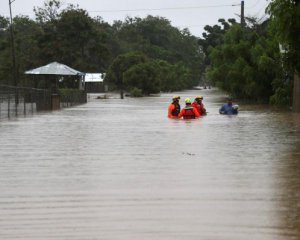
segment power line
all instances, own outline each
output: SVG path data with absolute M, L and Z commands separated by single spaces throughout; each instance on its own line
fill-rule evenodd
M 257 0 L 257 2 L 253 5 L 250 7 L 246 7 L 247 9 L 251 9 L 255 7 L 256 7 L 256 6 L 260 1 L 261 0 Z
M 210 24 L 205 24 L 203 25 L 186 25 L 176 26 L 174 27 L 181 28 L 195 28 L 204 27 Z
M 259 16 L 260 15 L 262 10 L 264 10 L 265 12 L 266 8 L 267 7 L 264 7 L 260 8 L 260 10 L 255 14 L 253 15 L 255 16 Z M 265 13 L 264 12 L 264 14 L 265 14 Z
M 124 12 L 128 12 L 145 11 L 153 11 L 170 10 L 182 10 L 195 9 L 212 8 L 230 7 L 236 6 L 240 6 L 240 4 L 232 4 L 228 5 L 216 5 L 198 6 L 182 7 L 164 8 L 154 8 L 136 9 L 128 9 L 110 10 L 99 10 L 87 11 L 90 12 Z
M 150 8 L 132 9 L 120 9 L 112 10 L 114 9 L 106 10 L 86 10 L 87 12 L 92 13 L 102 13 L 121 12 L 130 12 L 149 11 L 153 11 L 172 10 L 187 10 L 192 9 L 190 10 L 197 9 L 214 8 L 231 7 L 240 6 L 240 3 L 233 3 L 235 4 L 219 5 L 214 5 L 198 6 L 180 7 L 159 8 Z M 30 13 L 28 12 L 20 12 L 19 14 Z M 2 14 L 5 12 L 1 12 Z

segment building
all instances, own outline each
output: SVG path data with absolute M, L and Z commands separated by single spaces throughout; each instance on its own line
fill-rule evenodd
M 109 89 L 106 88 L 108 87 L 104 85 L 104 81 L 105 73 L 86 73 L 85 76 L 85 91 L 88 93 L 94 93 L 105 92 Z

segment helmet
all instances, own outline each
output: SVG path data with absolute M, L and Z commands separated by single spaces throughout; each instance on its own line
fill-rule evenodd
M 186 104 L 192 103 L 191 102 L 190 98 L 186 98 L 185 101 Z
M 202 96 L 198 96 L 194 99 L 199 99 L 203 100 L 203 97 Z
M 172 100 L 173 98 L 173 100 L 180 99 L 180 96 L 174 95 L 176 96 L 173 96 Z

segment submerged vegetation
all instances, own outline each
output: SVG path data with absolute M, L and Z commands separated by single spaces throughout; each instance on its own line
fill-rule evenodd
M 137 96 L 146 95 L 163 91 L 172 91 L 185 89 L 200 84 L 208 84 L 217 86 L 226 91 L 234 97 L 275 104 L 289 105 L 291 101 L 293 83 L 291 79 L 296 68 L 299 72 L 299 11 L 299 3 L 296 1 L 272 0 L 268 9 L 271 18 L 261 23 L 255 18 L 247 17 L 245 26 L 241 26 L 235 19 L 219 19 L 219 23 L 213 26 L 205 26 L 202 38 L 195 37 L 187 29 L 181 30 L 171 25 L 170 21 L 162 17 L 154 16 L 127 18 L 123 21 L 116 21 L 111 25 L 99 17 L 92 18 L 87 11 L 71 4 L 64 9 L 59 0 L 44 1 L 44 7 L 34 7 L 35 21 L 26 16 L 14 16 L 13 27 L 15 39 L 17 66 L 17 75 L 20 85 L 28 85 L 23 72 L 30 69 L 56 61 L 66 64 L 83 72 L 99 72 L 106 73 L 105 81 L 114 89 L 121 89 Z M 12 76 L 11 52 L 10 41 L 10 24 L 7 18 L 0 16 L 0 83 L 13 85 Z M 280 52 L 280 45 L 289 50 L 284 53 Z

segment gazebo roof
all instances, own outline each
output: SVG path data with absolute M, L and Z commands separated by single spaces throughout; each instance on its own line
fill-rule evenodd
M 81 76 L 86 74 L 69 67 L 66 65 L 56 62 L 52 62 L 47 65 L 34 69 L 26 71 L 25 74 L 38 75 L 65 75 L 70 76 L 79 75 Z

